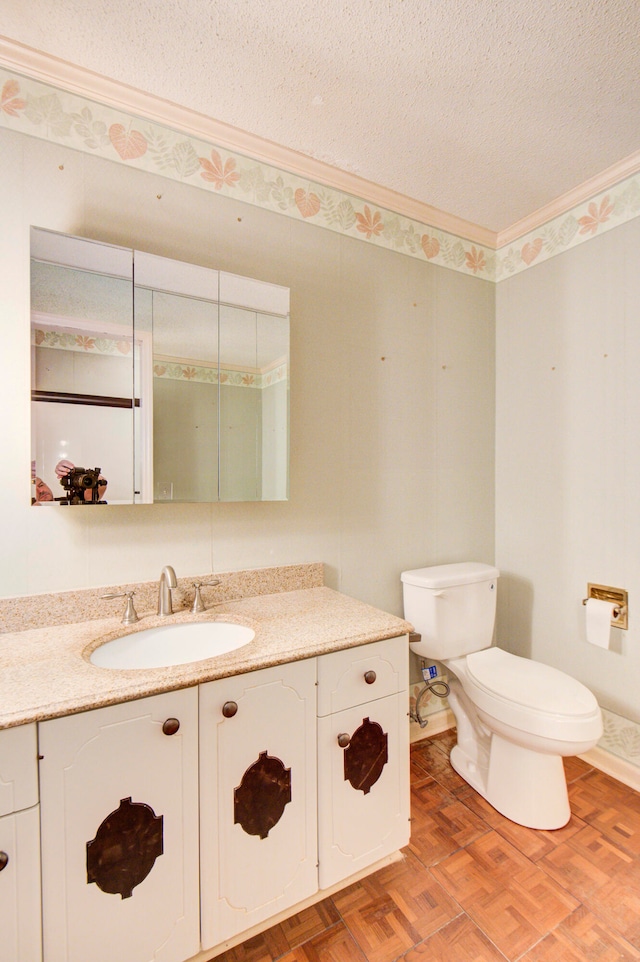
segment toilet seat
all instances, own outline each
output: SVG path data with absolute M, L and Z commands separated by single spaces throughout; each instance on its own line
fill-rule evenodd
M 495 647 L 471 653 L 462 659 L 452 659 L 451 666 L 459 675 L 463 687 L 478 709 L 501 722 L 524 731 L 558 740 L 583 741 L 591 737 L 599 738 L 601 733 L 601 715 L 595 696 L 577 680 L 553 667 L 514 655 Z
M 595 697 L 589 690 L 574 678 L 551 666 L 512 654 L 497 647 L 493 647 L 467 655 L 467 667 L 470 677 L 486 691 L 537 711 L 572 716 L 590 713 L 596 705 Z

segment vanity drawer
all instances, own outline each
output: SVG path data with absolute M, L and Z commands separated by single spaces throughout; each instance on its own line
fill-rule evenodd
M 406 635 L 324 655 L 318 658 L 318 716 L 323 716 L 390 695 L 408 689 L 408 639 Z
M 35 724 L 29 724 L 0 731 L 0 816 L 31 807 L 38 803 L 37 737 Z

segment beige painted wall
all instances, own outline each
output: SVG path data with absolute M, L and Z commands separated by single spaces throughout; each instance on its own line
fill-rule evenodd
M 1 131 L 0 162 L 3 172 L 3 229 L 0 233 L 0 283 L 2 339 L 0 391 L 4 420 L 0 507 L 2 530 L 2 596 L 8 596 L 158 577 L 162 565 L 172 563 L 179 575 L 309 561 L 324 561 L 328 584 L 387 610 L 401 614 L 400 571 L 428 563 L 468 559 L 493 560 L 494 338 L 494 285 L 440 268 L 253 207 L 12 132 Z M 75 233 L 268 280 L 291 287 L 291 499 L 285 503 L 245 504 L 117 506 L 65 509 L 29 506 L 29 224 Z
M 497 285 L 497 357 L 496 564 L 501 568 L 498 640 L 503 647 L 553 665 L 574 675 L 593 690 L 602 706 L 639 723 L 638 679 L 640 675 L 640 418 L 640 218 Z M 610 651 L 586 644 L 584 606 L 588 581 L 626 588 L 629 592 L 629 631 L 612 630 Z M 628 755 L 633 739 L 635 756 L 640 759 L 640 732 L 627 729 L 615 750 Z

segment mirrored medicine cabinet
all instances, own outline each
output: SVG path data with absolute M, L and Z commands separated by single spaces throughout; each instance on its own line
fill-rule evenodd
M 31 444 L 32 504 L 86 505 L 165 502 L 262 501 L 288 499 L 289 433 L 289 290 L 277 285 L 155 255 L 33 227 L 31 231 Z

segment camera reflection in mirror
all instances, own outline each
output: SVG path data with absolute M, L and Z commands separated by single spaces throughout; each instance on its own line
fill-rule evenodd
M 64 459 L 56 463 L 55 474 L 65 492 L 64 496 L 54 497 L 52 490 L 40 477 L 34 476 L 34 465 L 32 465 L 32 480 L 35 486 L 35 494 L 32 500 L 32 504 L 39 504 L 45 502 L 55 502 L 62 505 L 93 504 L 106 504 L 104 497 L 108 483 L 100 468 L 87 469 L 75 466 L 72 462 Z
M 103 499 L 107 486 L 107 481 L 102 474 L 99 467 L 92 469 L 76 466 L 71 462 L 65 459 L 58 462 L 55 468 L 55 473 L 66 493 L 65 497 L 61 499 L 60 504 L 107 504 Z

